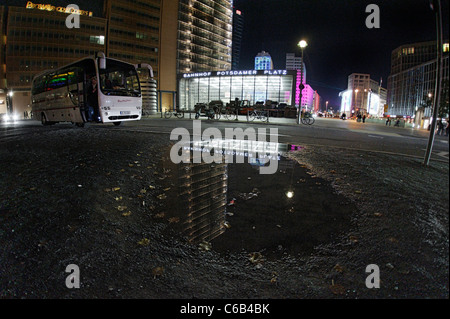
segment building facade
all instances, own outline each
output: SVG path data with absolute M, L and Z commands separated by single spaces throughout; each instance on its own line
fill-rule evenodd
M 3 60 L 5 64 L 4 68 L 6 76 L 4 80 L 2 89 L 8 92 L 9 111 L 13 111 L 21 116 L 26 112 L 31 114 L 31 83 L 34 76 L 44 70 L 55 69 L 83 57 L 92 55 L 99 51 L 105 51 L 105 38 L 107 23 L 106 19 L 87 15 L 80 15 L 80 28 L 69 29 L 66 25 L 68 14 L 59 12 L 55 10 L 44 10 L 32 6 L 29 1 L 24 7 L 9 6 L 3 13 L 3 17 L 6 21 L 6 29 L 5 36 L 6 40 Z
M 269 53 L 264 51 L 262 51 L 257 54 L 255 58 L 255 64 L 254 69 L 257 70 L 272 70 L 273 68 L 273 64 L 272 59 Z
M 321 99 L 319 93 L 318 95 L 317 91 L 314 91 L 313 104 L 312 111 L 315 113 L 319 112 L 320 110 Z
M 7 108 L 6 99 L 7 95 L 6 88 L 6 66 L 4 58 L 5 54 L 6 47 L 6 43 L 5 26 L 4 28 L 5 20 L 5 7 L 0 5 L 0 114 L 7 113 Z
M 302 59 L 301 57 L 296 57 L 294 53 L 287 53 L 286 56 L 286 70 L 299 70 L 302 68 L 302 64 L 303 64 L 303 69 L 305 79 L 306 77 L 306 68 L 304 63 L 302 63 Z
M 233 8 L 233 17 L 232 40 L 232 70 L 239 70 L 240 58 L 241 46 L 244 27 L 244 14 L 239 10 Z
M 108 0 L 104 2 L 104 16 L 108 23 L 108 27 L 106 35 L 107 42 L 105 50 L 108 57 L 126 61 L 133 64 L 142 63 L 147 63 L 151 65 L 153 69 L 154 76 L 158 79 L 159 69 L 159 63 L 158 59 L 160 42 L 159 40 L 160 32 L 161 8 L 161 0 L 134 1 L 126 0 Z
M 280 103 L 285 103 L 290 106 L 295 104 L 295 87 L 298 86 L 296 80 L 296 71 L 278 70 L 244 70 L 234 71 L 214 71 L 180 74 L 178 82 L 179 106 L 184 109 L 193 110 L 196 103 L 208 103 L 215 100 L 220 100 L 225 104 L 236 98 L 240 100 L 248 100 L 252 106 L 257 102 L 264 102 L 268 100 Z
M 177 65 L 177 73 L 198 72 L 213 70 L 218 71 L 231 69 L 232 41 L 232 23 L 233 13 L 231 0 L 179 0 L 179 15 Z
M 402 46 L 396 49 L 392 53 L 392 59 L 391 72 L 388 79 L 387 110 L 387 114 L 391 115 L 411 117 L 415 119 L 416 125 L 423 127 L 428 125 L 421 118 L 429 118 L 432 113 L 432 107 L 423 107 L 428 104 L 428 101 L 435 93 L 437 58 L 437 50 L 435 41 L 410 44 Z M 443 46 L 442 71 L 442 79 L 443 83 L 449 80 L 449 46 L 447 41 Z
M 381 87 L 381 79 L 380 83 L 370 78 L 370 74 L 356 73 L 352 73 L 348 78 L 348 85 L 347 90 L 340 92 L 341 100 L 341 113 L 345 112 L 347 116 L 358 115 L 358 114 L 379 117 L 383 116 L 384 109 L 384 105 L 386 102 L 386 89 Z
M 142 71 L 140 76 L 144 94 L 156 85 L 158 90 L 157 100 L 158 106 L 151 110 L 150 114 L 160 110 L 171 109 L 176 105 L 177 73 L 194 72 L 205 70 L 231 70 L 232 20 L 232 0 L 107 0 L 94 2 L 103 6 L 98 11 L 80 16 L 80 28 L 69 29 L 65 24 L 68 14 L 53 5 L 36 5 L 29 1 L 17 1 L 8 7 L 0 5 L 0 101 L 7 101 L 7 92 L 12 91 L 12 107 L 21 115 L 30 105 L 31 78 L 40 72 L 67 64 L 100 51 L 105 52 L 106 56 L 126 61 L 133 64 L 148 63 L 153 67 L 155 81 L 149 80 Z M 67 5 L 72 2 L 67 0 Z

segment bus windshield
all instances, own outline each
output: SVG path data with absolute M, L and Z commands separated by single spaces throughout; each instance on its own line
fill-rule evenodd
M 102 93 L 106 95 L 123 96 L 127 96 L 140 97 L 141 95 L 140 86 L 138 76 L 134 66 L 128 64 L 113 60 L 107 58 L 106 65 L 106 69 L 99 69 L 100 79 L 100 86 Z

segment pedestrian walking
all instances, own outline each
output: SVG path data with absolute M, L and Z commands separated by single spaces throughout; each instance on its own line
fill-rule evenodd
M 444 130 L 444 125 L 442 121 L 442 119 L 440 119 L 437 124 L 438 128 L 437 135 L 441 135 L 442 134 L 443 136 Z
M 362 119 L 363 123 L 365 123 L 366 115 L 363 115 Z
M 446 127 L 445 131 L 446 129 L 446 136 L 449 136 L 449 121 L 447 118 L 447 123 Z

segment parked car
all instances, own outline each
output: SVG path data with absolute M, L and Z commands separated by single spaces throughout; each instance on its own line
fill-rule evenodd
M 17 122 L 15 121 L 19 120 L 19 115 L 15 113 L 9 114 L 5 113 L 1 113 L 3 114 L 0 114 L 0 121 L 3 122 Z

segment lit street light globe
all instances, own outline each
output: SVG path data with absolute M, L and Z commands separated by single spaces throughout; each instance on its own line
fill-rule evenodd
M 298 44 L 299 47 L 303 49 L 304 48 L 307 46 L 307 42 L 305 40 L 301 40 Z

